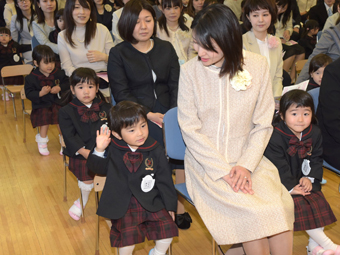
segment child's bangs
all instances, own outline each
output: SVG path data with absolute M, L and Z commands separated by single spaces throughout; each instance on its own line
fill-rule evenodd
M 129 112 L 129 109 L 126 113 L 124 120 L 124 122 L 122 126 L 123 128 L 127 128 L 133 126 L 139 122 L 139 121 L 143 120 L 147 121 L 141 113 L 137 113 L 137 114 L 133 111 Z
M 52 51 L 53 54 L 48 54 L 51 52 L 47 51 L 44 53 L 47 54 L 43 56 L 42 61 L 46 64 L 50 63 L 51 62 L 55 62 L 55 55 Z
M 162 6 L 163 10 L 165 8 L 177 7 L 176 6 L 182 7 L 182 0 L 163 0 L 162 2 Z

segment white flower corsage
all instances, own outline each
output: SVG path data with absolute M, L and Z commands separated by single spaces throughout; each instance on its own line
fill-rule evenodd
M 232 86 L 236 91 L 245 90 L 249 89 L 250 88 L 252 83 L 251 84 L 252 77 L 250 73 L 246 70 L 242 70 L 244 71 L 238 71 L 235 76 L 234 76 L 230 82 Z
M 112 11 L 112 7 L 108 4 L 105 4 L 104 7 L 107 12 L 111 12 Z
M 277 48 L 279 46 L 281 42 L 276 36 L 270 36 L 268 39 L 268 48 L 271 49 Z

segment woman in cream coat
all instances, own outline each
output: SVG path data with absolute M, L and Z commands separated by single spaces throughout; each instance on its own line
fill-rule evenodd
M 194 46 L 199 55 L 182 66 L 179 84 L 178 109 L 178 119 L 187 148 L 185 158 L 185 168 L 187 189 L 199 213 L 208 229 L 218 244 L 242 243 L 248 255 L 261 254 L 292 255 L 294 208 L 291 196 L 282 184 L 276 168 L 263 154 L 272 133 L 271 119 L 274 108 L 268 65 L 264 57 L 250 52 L 242 51 L 242 36 L 236 17 L 228 7 L 218 4 L 207 7 L 197 15 L 193 23 Z
M 243 49 L 262 55 L 266 57 L 269 65 L 269 66 L 274 98 L 282 95 L 283 56 L 282 58 L 282 45 L 279 38 L 268 34 L 273 31 L 277 18 L 276 7 L 274 2 L 270 0 L 249 0 L 244 3 L 243 22 L 246 28 L 251 30 L 243 35 Z

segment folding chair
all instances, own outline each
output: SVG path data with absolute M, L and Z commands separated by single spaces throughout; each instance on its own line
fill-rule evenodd
M 23 87 L 20 92 L 22 105 L 23 117 L 23 129 L 24 127 L 23 133 L 24 131 L 23 141 L 25 144 L 26 140 L 26 120 L 25 115 L 26 115 L 30 116 L 32 111 L 33 110 L 29 110 L 25 108 L 25 99 L 26 101 L 25 91 Z M 37 133 L 39 133 L 39 129 L 37 126 Z
M 15 119 L 17 120 L 17 117 L 15 103 L 14 94 L 16 93 L 20 93 L 22 88 L 25 86 L 22 84 L 13 84 L 5 85 L 5 83 L 4 78 L 8 77 L 21 76 L 25 76 L 31 73 L 33 67 L 34 66 L 25 64 L 25 65 L 6 66 L 1 69 L 2 82 L 4 86 L 3 92 L 5 97 L 6 92 L 10 94 L 12 97 L 14 112 Z M 7 100 L 4 100 L 4 104 L 5 114 L 7 114 L 6 101 Z
M 164 139 L 166 154 L 169 158 L 177 160 L 184 160 L 185 151 L 186 147 L 184 142 L 182 136 L 179 126 L 177 116 L 177 107 L 171 109 L 164 115 L 163 122 L 163 127 Z M 186 186 L 185 182 L 180 184 L 174 184 L 178 194 L 180 195 L 191 204 L 195 206 L 189 195 Z M 217 245 L 214 239 L 212 237 L 212 255 L 216 255 L 216 247 Z
M 94 178 L 94 186 L 96 205 L 96 209 L 98 209 L 99 199 L 99 191 L 100 193 L 103 189 L 106 181 L 106 176 L 100 176 L 96 175 Z M 99 217 L 101 216 L 97 215 L 96 234 L 96 246 L 95 255 L 99 255 Z
M 309 60 L 305 59 L 304 60 L 300 60 L 296 62 L 295 68 L 296 72 L 296 78 L 297 78 L 299 74 L 302 70 L 304 66 L 307 62 Z

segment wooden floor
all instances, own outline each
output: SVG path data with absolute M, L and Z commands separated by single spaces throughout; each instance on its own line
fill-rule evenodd
M 86 255 L 95 253 L 95 227 L 96 219 L 94 194 L 91 195 L 85 211 L 86 217 L 85 223 L 71 219 L 68 214 L 68 209 L 78 197 L 79 191 L 76 180 L 68 170 L 67 177 L 68 201 L 63 203 L 63 177 L 64 173 L 62 159 L 59 153 L 60 148 L 56 126 L 51 127 L 48 134 L 50 141 L 48 145 L 51 154 L 47 156 L 39 156 L 35 139 L 35 131 L 31 126 L 30 121 L 27 117 L 27 142 L 23 144 L 23 123 L 20 102 L 17 98 L 18 120 L 15 121 L 11 102 L 7 102 L 8 114 L 4 114 L 3 101 L 0 101 L 0 169 L 1 173 L 0 182 L 0 253 L 5 255 L 26 254 Z M 194 208 L 186 203 L 186 208 L 192 216 L 193 222 L 192 226 L 189 230 L 181 231 L 179 237 L 173 241 L 173 255 L 200 255 L 211 254 L 211 237 Z M 323 191 L 337 218 L 340 219 L 340 196 L 338 189 L 340 177 L 326 169 L 324 176 L 329 182 L 323 187 Z M 109 229 L 105 221 L 101 218 L 100 225 L 100 255 L 115 254 L 115 250 L 110 247 L 109 240 Z M 307 236 L 304 232 L 299 232 L 294 235 L 294 255 L 306 254 Z M 326 233 L 335 243 L 340 243 L 340 223 L 336 223 L 326 227 Z M 134 255 L 146 255 L 154 243 L 150 241 L 136 247 Z M 228 247 L 224 246 L 222 250 L 226 251 Z

